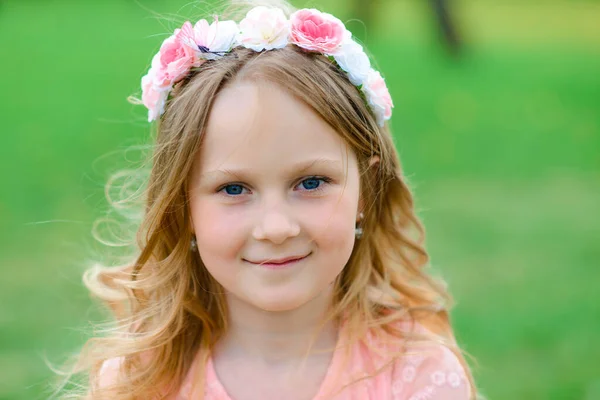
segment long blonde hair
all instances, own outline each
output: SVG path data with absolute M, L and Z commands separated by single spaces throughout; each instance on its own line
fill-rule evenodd
M 452 349 L 463 365 L 474 394 L 475 386 L 468 366 L 455 342 L 448 314 L 451 300 L 443 284 L 430 277 L 424 269 L 429 261 L 424 245 L 424 229 L 414 211 L 413 198 L 408 186 L 388 127 L 379 127 L 359 91 L 327 57 L 290 46 L 282 49 L 259 53 L 238 47 L 221 59 L 204 63 L 175 87 L 162 119 L 158 122 L 150 172 L 143 194 L 145 205 L 137 234 L 137 252 L 133 261 L 117 267 L 94 266 L 84 274 L 84 281 L 93 295 L 107 304 L 114 315 L 114 325 L 101 336 L 90 339 L 77 357 L 72 373 L 89 372 L 89 384 L 81 389 L 92 398 L 109 398 L 113 400 L 157 398 L 180 387 L 199 350 L 205 358 L 227 328 L 227 309 L 222 287 L 208 272 L 197 253 L 189 250 L 192 234 L 188 192 L 189 178 L 196 155 L 200 147 L 214 99 L 224 87 L 239 81 L 266 81 L 277 85 L 308 105 L 340 134 L 356 155 L 361 173 L 361 196 L 364 203 L 363 238 L 357 241 L 347 265 L 337 279 L 329 319 L 339 319 L 344 314 L 351 344 L 362 339 L 369 330 L 402 340 L 440 342 Z M 118 357 L 124 359 L 119 380 L 109 387 L 98 387 L 98 374 L 103 361 Z M 418 322 L 428 329 L 429 335 L 408 334 L 393 327 L 398 320 Z M 86 397 L 73 390 L 69 398 Z M 379 162 L 370 168 L 369 161 L 378 156 Z

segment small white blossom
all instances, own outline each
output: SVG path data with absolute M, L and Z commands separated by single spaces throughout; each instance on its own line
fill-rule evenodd
M 459 375 L 455 372 L 452 372 L 448 374 L 447 379 L 448 384 L 452 387 L 455 388 L 459 387 L 460 385 L 461 380 Z
M 431 377 L 431 381 L 437 386 L 441 386 L 445 384 L 446 382 L 446 377 L 444 372 L 439 370 L 432 373 Z
M 367 77 L 362 87 L 363 92 L 365 95 L 367 102 L 376 118 L 378 125 L 383 127 L 385 120 L 390 119 L 392 113 L 393 103 L 387 87 L 384 80 L 378 71 L 371 69 L 370 70 Z
M 371 68 L 370 60 L 364 51 L 361 45 L 352 40 L 346 40 L 341 46 L 339 51 L 334 56 L 335 60 L 341 68 L 346 72 L 349 79 L 355 86 L 359 86 L 363 84 L 367 77 Z
M 415 367 L 411 366 L 405 366 L 402 372 L 402 378 L 404 382 L 411 382 L 415 379 L 416 375 L 416 371 Z

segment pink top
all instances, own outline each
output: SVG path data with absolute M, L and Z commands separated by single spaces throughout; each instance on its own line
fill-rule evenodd
M 382 370 L 378 375 L 353 383 L 331 398 L 330 393 L 335 393 L 345 384 L 351 382 L 364 375 L 374 366 L 381 366 L 381 356 L 371 350 L 362 342 L 355 344 L 351 350 L 350 359 L 345 358 L 346 350 L 343 345 L 346 337 L 342 334 L 339 339 L 339 344 L 334 352 L 328 371 L 314 400 L 379 400 L 383 399 L 398 400 L 468 400 L 472 396 L 469 384 L 462 366 L 453 352 L 443 345 L 433 344 L 424 345 L 418 348 L 418 352 L 413 352 L 398 359 L 389 367 Z M 209 358 L 206 365 L 204 395 L 206 400 L 233 400 L 221 383 Z M 169 400 L 192 400 L 198 397 L 192 390 L 193 371 L 197 368 L 192 367 L 178 393 Z M 119 361 L 116 359 L 111 359 L 104 364 L 101 373 L 101 385 L 107 384 L 116 377 Z M 385 343 L 379 343 L 373 334 L 368 334 L 366 340 L 372 346 L 380 345 L 385 349 Z

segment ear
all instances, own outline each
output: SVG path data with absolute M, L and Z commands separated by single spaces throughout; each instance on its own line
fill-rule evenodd
M 369 170 L 378 168 L 380 160 L 379 156 L 374 156 L 370 158 L 368 168 Z M 358 206 L 357 216 L 356 218 L 358 223 L 360 214 L 364 212 L 364 202 L 362 196 L 360 196 Z
M 369 161 L 369 169 L 373 168 L 374 166 L 377 167 L 380 161 L 380 160 L 379 156 L 373 156 Z

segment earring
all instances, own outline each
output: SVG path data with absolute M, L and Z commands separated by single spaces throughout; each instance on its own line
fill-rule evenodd
M 195 235 L 191 240 L 190 243 L 190 251 L 197 251 L 197 243 Z
M 355 229 L 355 235 L 356 239 L 360 239 L 363 235 L 363 231 L 362 227 L 358 226 Z M 364 219 L 364 214 L 361 212 L 359 215 L 359 220 L 358 222 L 362 221 L 363 217 Z
M 355 235 L 356 239 L 361 239 L 361 238 L 363 234 L 363 229 L 360 227 L 356 227 L 355 230 Z

